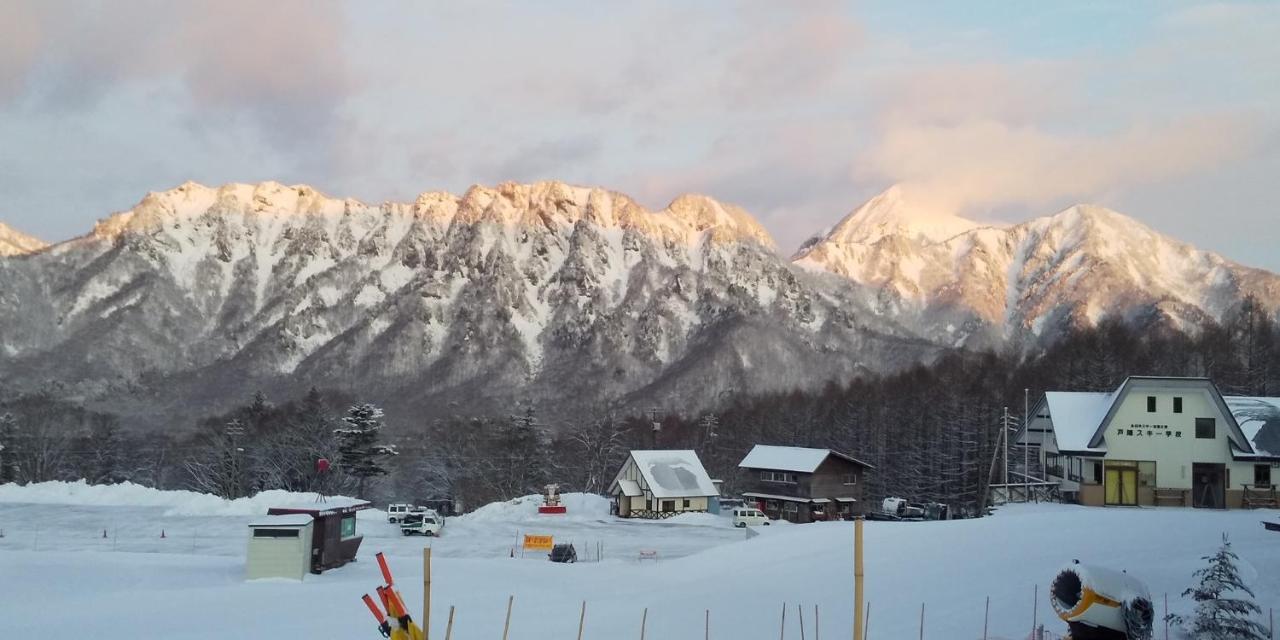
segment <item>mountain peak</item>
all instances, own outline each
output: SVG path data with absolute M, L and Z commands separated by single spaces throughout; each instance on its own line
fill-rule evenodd
M 929 206 L 912 197 L 906 189 L 899 185 L 894 185 L 857 208 L 825 235 L 824 241 L 845 244 L 873 244 L 886 237 L 902 237 L 927 243 L 941 242 L 984 225 Z
M 6 256 L 23 255 L 39 251 L 47 247 L 48 243 L 26 234 L 19 232 L 0 221 L 0 256 Z

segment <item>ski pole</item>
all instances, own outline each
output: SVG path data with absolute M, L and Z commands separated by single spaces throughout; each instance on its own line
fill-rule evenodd
M 390 624 L 383 613 L 368 594 L 364 594 L 362 600 L 374 616 L 379 624 L 378 629 L 383 638 L 389 638 L 391 633 Z

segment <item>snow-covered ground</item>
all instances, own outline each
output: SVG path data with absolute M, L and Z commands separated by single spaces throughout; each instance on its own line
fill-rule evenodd
M 278 494 L 231 502 L 185 492 L 162 492 L 141 488 L 51 484 L 27 487 L 0 486 L 0 638 L 40 637 L 56 628 L 59 634 L 106 638 L 264 638 L 268 637 L 375 638 L 374 622 L 358 599 L 380 582 L 373 552 L 386 551 L 407 601 L 421 607 L 421 548 L 433 544 L 433 634 L 442 638 L 448 606 L 457 606 L 454 638 L 500 637 L 507 596 L 515 596 L 511 638 L 575 637 L 581 601 L 587 600 L 586 639 L 638 637 L 642 611 L 648 607 L 647 638 L 701 638 L 705 609 L 710 611 L 712 638 L 773 638 L 778 633 L 780 609 L 787 602 L 787 638 L 801 637 L 796 605 L 803 605 L 807 635 L 813 637 L 813 606 L 820 606 L 821 633 L 830 638 L 848 635 L 852 616 L 852 526 L 847 523 L 770 527 L 769 534 L 749 539 L 721 516 L 691 515 L 664 522 L 621 521 L 608 516 L 607 502 L 598 496 L 567 495 L 568 516 L 537 516 L 535 498 L 489 505 L 467 516 L 449 519 L 440 539 L 403 538 L 379 510 L 363 512 L 361 562 L 302 581 L 243 581 L 246 523 L 271 504 L 308 502 L 314 497 Z M 1044 592 L 1057 569 L 1072 558 L 1125 570 L 1147 583 L 1159 606 L 1167 591 L 1173 611 L 1190 610 L 1179 595 L 1226 532 L 1241 558 L 1241 571 L 1264 607 L 1280 607 L 1280 534 L 1264 530 L 1259 520 L 1280 518 L 1280 512 L 1171 509 L 1103 509 L 1061 505 L 1014 505 L 986 519 L 919 523 L 866 522 L 867 597 L 871 605 L 869 638 L 916 638 L 921 602 L 925 603 L 926 638 L 981 638 L 985 598 L 991 596 L 991 637 L 1022 638 L 1031 630 L 1034 587 L 1039 584 L 1038 619 L 1060 632 Z M 584 559 L 603 547 L 603 561 L 558 566 L 539 554 L 510 558 L 518 534 L 547 533 L 576 543 Z M 658 550 L 658 562 L 636 560 L 640 549 Z

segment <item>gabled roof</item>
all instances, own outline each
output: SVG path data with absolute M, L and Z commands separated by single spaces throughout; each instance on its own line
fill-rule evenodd
M 1231 410 L 1234 418 L 1254 449 L 1253 455 L 1240 451 L 1239 457 L 1252 457 L 1280 459 L 1280 398 L 1272 397 L 1254 397 L 1228 396 L 1223 399 Z
M 1067 453 L 1102 454 L 1107 452 L 1103 432 L 1129 393 L 1138 389 L 1179 387 L 1207 391 L 1226 420 L 1233 450 L 1245 456 L 1256 456 L 1251 440 L 1242 430 L 1233 411 L 1212 381 L 1206 378 L 1130 376 L 1114 392 L 1046 392 L 1044 399 L 1036 405 L 1033 415 L 1039 414 L 1041 407 L 1047 404 L 1054 434 L 1059 450 Z M 1023 437 L 1025 425 L 1019 429 L 1018 438 Z
M 755 445 L 738 466 L 743 468 L 788 471 L 800 473 L 813 473 L 830 455 L 869 468 L 875 467 L 845 454 L 828 449 L 808 448 L 787 446 Z
M 630 454 L 650 492 L 657 498 L 711 497 L 720 495 L 695 452 L 691 450 L 632 450 Z M 620 486 L 621 478 L 615 480 Z

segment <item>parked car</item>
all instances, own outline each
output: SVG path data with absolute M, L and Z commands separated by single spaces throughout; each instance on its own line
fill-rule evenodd
M 444 525 L 444 519 L 432 509 L 420 512 L 410 512 L 404 515 L 400 526 L 403 536 L 418 534 L 430 537 L 439 535 Z
M 405 515 L 413 511 L 423 509 L 420 507 L 416 507 L 408 503 L 393 503 L 388 505 L 387 510 L 388 522 L 394 524 L 403 520 Z
M 561 563 L 575 563 L 577 559 L 576 549 L 572 544 L 568 543 L 555 544 L 549 554 L 548 554 L 550 561 Z
M 761 525 L 768 526 L 770 523 L 769 519 L 763 512 L 755 508 L 745 507 L 733 509 L 732 514 L 733 526 L 739 528 L 744 528 L 748 526 L 756 526 Z

